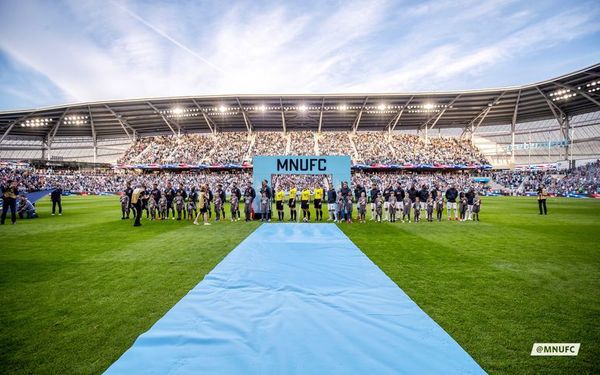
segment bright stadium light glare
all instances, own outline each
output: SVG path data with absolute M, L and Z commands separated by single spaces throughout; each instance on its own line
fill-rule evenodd
M 183 113 L 184 111 L 184 109 L 180 107 L 175 107 L 172 111 L 174 114 L 179 115 Z
M 429 110 L 434 108 L 435 107 L 434 104 L 430 103 L 426 103 L 423 107 L 425 109 Z
M 307 110 L 307 106 L 303 104 L 301 105 L 300 105 L 298 109 L 302 112 L 306 112 Z
M 377 108 L 378 108 L 378 110 L 382 111 L 386 109 L 386 105 L 384 103 L 380 103 L 382 104 L 379 104 Z
M 348 106 L 344 104 L 341 105 L 337 108 L 341 111 L 346 111 L 348 108 Z
M 226 111 L 226 107 L 222 105 L 219 107 L 219 111 L 222 113 Z
M 265 112 L 266 110 L 266 108 L 264 104 L 262 106 L 261 104 L 258 108 L 261 112 Z

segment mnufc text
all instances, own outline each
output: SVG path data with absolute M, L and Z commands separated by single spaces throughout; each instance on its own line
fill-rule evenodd
M 285 159 L 277 159 L 277 171 L 285 171 L 289 172 L 300 171 L 311 171 L 315 170 L 322 171 L 326 171 L 327 169 L 326 164 L 327 160 L 322 158 L 316 158 L 300 159 L 289 158 Z

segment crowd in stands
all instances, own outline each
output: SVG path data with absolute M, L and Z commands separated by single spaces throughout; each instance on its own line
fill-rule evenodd
M 289 132 L 290 142 L 290 146 L 289 155 L 315 155 L 315 142 L 314 137 L 312 132 L 308 131 L 301 131 L 297 132 Z
M 355 134 L 353 137 L 353 142 L 356 148 L 358 155 L 357 162 L 369 165 L 376 164 L 395 164 L 397 161 L 393 150 L 388 141 L 388 132 L 361 132 Z M 404 149 L 403 145 L 399 146 Z
M 323 132 L 317 137 L 318 143 L 319 155 L 328 155 L 332 156 L 343 155 L 348 155 L 354 157 L 354 153 L 350 142 L 349 137 L 347 132 Z
M 482 153 L 469 141 L 456 138 L 440 137 L 429 138 L 428 142 L 416 135 L 389 134 L 388 132 L 358 132 L 350 135 L 345 132 L 324 132 L 316 134 L 310 131 L 295 131 L 286 133 L 280 132 L 256 132 L 252 134 L 237 132 L 224 132 L 213 135 L 192 135 L 147 137 L 137 140 L 118 162 L 122 164 L 209 164 L 213 165 L 240 164 L 251 161 L 252 155 L 313 155 L 318 150 L 319 155 L 349 155 L 357 164 L 472 164 L 481 165 L 489 163 Z
M 284 132 L 255 132 L 255 141 L 251 153 L 254 155 L 280 155 L 284 154 L 287 146 L 287 139 Z

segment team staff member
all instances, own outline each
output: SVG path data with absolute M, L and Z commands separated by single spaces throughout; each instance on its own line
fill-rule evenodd
M 310 213 L 309 206 L 311 193 L 309 189 L 307 188 L 306 188 L 302 190 L 301 195 L 301 208 L 303 212 L 303 221 L 305 222 L 310 221 Z
M 132 194 L 131 203 L 134 208 L 135 219 L 133 227 L 141 226 L 142 206 L 142 199 L 145 192 L 145 188 L 143 185 L 139 185 L 133 190 Z
M 283 203 L 284 197 L 284 192 L 279 185 L 276 189 L 275 200 L 276 205 L 276 209 L 278 213 L 278 220 L 283 222 L 284 218 L 284 207 Z
M 322 204 L 323 194 L 324 194 L 322 186 L 321 187 L 320 183 L 314 191 L 314 206 L 316 214 L 316 220 L 318 221 L 322 221 L 323 217 L 322 208 Z
M 16 201 L 18 194 L 18 190 L 16 181 L 8 180 L 1 188 L 3 204 L 1 217 L 0 224 L 4 225 L 8 210 L 10 209 L 11 213 L 11 221 L 13 225 L 16 223 Z
M 539 214 L 542 215 L 547 215 L 547 210 L 546 201 L 548 196 L 548 192 L 543 184 L 541 184 L 538 189 L 537 194 L 538 198 Z
M 51 196 L 52 206 L 52 216 L 56 215 L 55 214 L 57 204 L 58 205 L 59 215 L 60 217 L 62 214 L 62 203 L 61 205 L 62 190 L 59 186 L 52 191 L 50 195 Z
M 297 189 L 296 187 L 292 187 L 289 192 L 288 206 L 290 209 L 290 221 L 296 221 L 298 220 L 296 207 Z

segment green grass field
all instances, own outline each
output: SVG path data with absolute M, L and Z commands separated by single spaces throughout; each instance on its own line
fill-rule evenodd
M 407 224 L 395 223 L 339 224 L 343 231 L 424 310 L 442 326 L 488 373 L 598 373 L 600 366 L 600 201 L 553 199 L 549 202 L 550 216 L 538 216 L 535 198 L 485 198 L 482 210 L 482 222 L 454 222 Z M 69 197 L 64 200 L 65 215 L 49 216 L 49 202 L 46 198 L 37 204 L 41 218 L 0 227 L 0 360 L 2 373 L 101 373 L 211 270 L 231 250 L 261 223 L 227 222 L 198 227 L 184 221 L 143 222 L 143 227 L 134 229 L 131 221 L 121 221 L 118 199 L 114 197 Z M 529 357 L 533 342 L 581 342 L 579 357 Z

